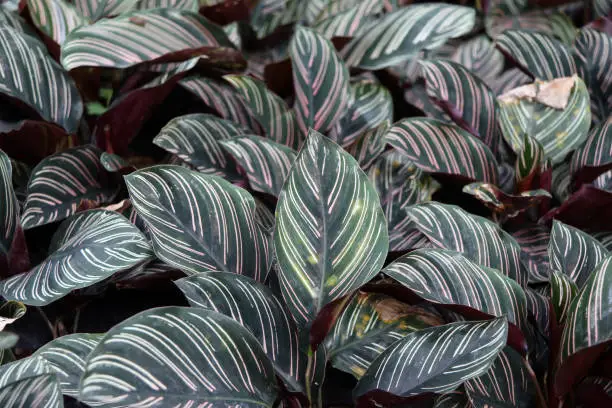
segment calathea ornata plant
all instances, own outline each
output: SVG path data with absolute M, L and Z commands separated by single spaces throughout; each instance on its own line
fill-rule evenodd
M 610 8 L 606 1 L 578 2 L 489 1 L 476 5 L 373 0 L 147 1 L 31 0 L 0 2 L 0 340 L 0 408 L 106 407 L 110 408 L 277 407 L 348 407 L 583 408 L 612 406 L 611 342 L 612 338 L 612 105 Z

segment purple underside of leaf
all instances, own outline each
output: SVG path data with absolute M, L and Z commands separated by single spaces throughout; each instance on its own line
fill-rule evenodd
M 56 152 L 59 147 L 68 146 L 70 138 L 74 138 L 58 125 L 42 121 L 28 120 L 24 120 L 17 123 L 16 126 L 4 132 L 0 135 L 0 148 L 4 151 L 12 158 L 30 164 L 35 164 L 46 157 Z
M 608 231 L 612 230 L 612 192 L 608 192 L 597 188 L 591 185 L 583 185 L 579 190 L 574 193 L 564 202 L 558 207 L 551 210 L 542 217 L 541 222 L 550 222 L 555 219 L 580 229 L 596 231 Z
M 590 183 L 594 180 L 599 176 L 612 168 L 612 162 L 599 166 L 586 166 L 576 171 L 573 177 L 574 188 L 578 188 L 585 184 Z
M 554 383 L 554 389 L 557 396 L 563 396 L 570 392 L 572 388 L 580 379 L 584 377 L 596 361 L 601 357 L 608 347 L 612 343 L 612 339 L 598 345 L 584 349 L 574 354 L 565 360 L 559 368 Z

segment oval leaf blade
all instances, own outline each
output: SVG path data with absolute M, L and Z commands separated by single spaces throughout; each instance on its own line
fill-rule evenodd
M 355 388 L 353 394 L 355 398 L 366 397 L 368 392 L 378 390 L 398 396 L 406 397 L 431 392 L 440 393 L 453 390 L 466 380 L 481 375 L 489 369 L 506 342 L 508 327 L 506 318 L 497 318 L 489 321 L 461 322 L 425 329 L 409 334 L 384 351 L 370 366 Z
M 462 176 L 472 180 L 489 182 L 496 185 L 498 177 L 497 163 L 491 151 L 485 144 L 461 128 L 436 119 L 424 118 L 409 118 L 397 122 L 386 135 L 387 143 L 399 152 L 404 154 L 420 168 L 428 172 Z
M 166 9 L 161 8 L 147 11 L 128 13 L 113 19 L 104 19 L 92 25 L 83 27 L 68 35 L 61 47 L 61 63 L 68 70 L 83 67 L 127 68 L 145 62 L 157 62 L 168 54 L 190 51 L 192 56 L 198 49 L 200 55 L 223 48 L 233 49 L 233 45 L 221 27 L 214 24 L 193 11 Z M 165 41 L 158 41 L 161 37 Z
M 232 319 L 214 311 L 197 308 L 175 307 L 162 307 L 142 312 L 113 327 L 103 338 L 87 360 L 80 391 L 80 400 L 93 406 L 114 407 L 118 405 L 136 406 L 155 401 L 161 406 L 194 406 L 209 404 L 211 400 L 220 405 L 236 404 L 246 407 L 272 407 L 277 395 L 277 387 L 272 366 L 263 350 L 251 333 Z
M 92 210 L 80 213 L 62 223 L 52 238 L 51 253 L 47 259 L 30 271 L 13 277 L 0 282 L 0 294 L 7 299 L 17 300 L 29 305 L 45 305 L 68 294 L 72 290 L 87 287 L 108 277 L 117 272 L 128 269 L 152 257 L 151 248 L 142 232 L 124 217 L 116 212 L 104 210 Z
M 177 166 L 154 166 L 135 172 L 125 177 L 132 204 L 149 229 L 155 253 L 161 260 L 190 274 L 211 270 L 228 271 L 249 276 L 260 281 L 265 280 L 270 266 L 269 238 L 255 220 L 255 201 L 247 192 L 218 177 L 199 173 Z
M 230 317 L 249 330 L 259 342 L 270 359 L 277 372 L 291 392 L 304 392 L 304 374 L 306 370 L 307 358 L 304 347 L 309 345 L 301 341 L 304 337 L 299 334 L 292 317 L 286 312 L 283 305 L 267 287 L 247 277 L 227 272 L 203 272 L 198 274 L 175 281 L 175 283 L 183 293 L 191 306 L 213 310 Z
M 4 408 L 19 408 L 23 407 L 42 408 L 63 408 L 63 398 L 60 390 L 59 383 L 55 375 L 51 374 L 39 375 L 41 376 L 30 377 L 9 384 L 0 389 L 0 405 Z
M 96 147 L 88 145 L 73 148 L 48 157 L 39 163 L 32 172 L 27 189 L 27 197 L 22 218 L 22 226 L 26 229 L 61 220 L 74 214 L 83 200 L 89 200 L 98 205 L 108 201 L 115 195 L 115 190 L 110 187 L 110 181 L 100 161 L 101 151 Z
M 423 49 L 434 49 L 441 45 L 449 39 L 461 36 L 469 32 L 474 26 L 476 17 L 475 10 L 471 8 L 446 4 L 420 4 L 401 8 L 380 18 L 376 24 L 356 37 L 342 49 L 342 55 L 349 66 L 372 70 L 380 69 L 401 63 L 416 55 Z
M 499 270 L 505 275 L 517 281 L 521 287 L 525 287 L 527 282 L 527 273 L 522 268 L 520 256 L 520 247 L 514 238 L 494 223 L 482 217 L 471 214 L 456 206 L 432 202 L 414 205 L 406 210 L 420 231 L 424 233 L 436 247 L 453 250 L 461 253 L 468 258 L 482 265 Z
M 294 105 L 298 125 L 305 136 L 310 128 L 323 132 L 327 131 L 344 112 L 348 99 L 349 73 L 344 63 L 338 56 L 331 42 L 311 29 L 298 26 L 289 46 L 289 53 L 292 63 L 293 80 L 296 97 Z
M 309 325 L 325 305 L 351 292 L 371 279 L 381 268 L 388 250 L 388 237 L 386 223 L 376 191 L 353 158 L 332 141 L 312 129 L 290 172 L 278 200 L 274 238 L 277 259 L 280 267 L 280 282 L 284 300 L 300 326 Z

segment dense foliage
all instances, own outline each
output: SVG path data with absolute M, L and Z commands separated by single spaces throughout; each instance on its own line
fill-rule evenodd
M 4 0 L 0 9 L 0 408 L 116 407 L 467 407 L 612 407 L 612 6 L 610 0 L 562 1 L 497 0 L 426 3 L 397 0 Z

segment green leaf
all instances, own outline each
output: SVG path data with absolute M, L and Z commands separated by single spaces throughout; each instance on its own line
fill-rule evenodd
M 568 276 L 553 270 L 550 275 L 550 282 L 551 294 L 550 299 L 555 311 L 556 318 L 558 323 L 562 324 L 565 320 L 570 305 L 578 292 L 577 286 L 572 282 Z
M 612 338 L 612 311 L 609 300 L 612 292 L 612 257 L 606 257 L 592 272 L 576 298 L 572 302 L 567 312 L 567 316 L 561 339 L 559 359 L 560 366 L 556 379 L 555 388 L 558 395 L 564 395 L 575 381 L 585 374 L 597 357 L 605 348 Z
M 546 162 L 544 150 L 541 144 L 535 138 L 525 135 L 523 139 L 522 148 L 517 154 L 515 165 L 516 191 L 520 193 L 527 191 L 540 186 L 540 176 L 544 169 Z
M 435 314 L 419 307 L 402 303 L 386 295 L 371 293 L 359 292 L 347 305 L 338 318 L 328 335 L 325 344 L 326 349 L 329 350 L 329 359 L 335 368 L 351 374 L 357 378 L 361 377 L 372 362 L 387 348 L 395 342 L 410 333 L 429 327 L 443 324 L 443 320 Z
M 27 0 L 26 3 L 32 20 L 35 26 L 42 32 L 47 35 L 58 44 L 62 44 L 65 40 L 68 34 L 77 28 L 89 24 L 88 19 L 81 15 L 75 6 L 63 0 Z
M 27 229 L 61 220 L 75 214 L 82 201 L 88 200 L 97 205 L 110 201 L 115 196 L 115 189 L 111 187 L 109 178 L 100 161 L 101 152 L 97 147 L 86 145 L 69 149 L 46 158 L 38 164 L 32 172 L 27 189 L 27 197 L 22 218 L 22 226 Z
M 443 60 L 427 60 L 421 62 L 427 93 L 459 126 L 485 143 L 494 152 L 498 151 L 499 135 L 497 129 L 497 105 L 494 94 L 482 80 L 472 74 L 464 67 L 454 62 Z
M 25 379 L 45 374 L 53 374 L 54 372 L 50 364 L 42 358 L 37 356 L 31 356 L 0 366 L 0 389 L 12 383 Z
M 126 406 L 150 405 L 152 401 L 161 406 L 204 406 L 211 403 L 218 406 L 238 405 L 242 407 L 272 407 L 277 397 L 277 387 L 273 368 L 264 351 L 250 332 L 232 319 L 214 311 L 197 308 L 173 307 L 162 307 L 142 312 L 113 327 L 102 339 L 87 361 L 81 384 L 79 399 L 89 405 L 105 407 L 117 407 L 118 402 Z
M 591 120 L 589 93 L 583 81 L 576 76 L 565 78 L 561 78 L 547 82 L 537 82 L 514 89 L 498 97 L 498 101 L 500 109 L 500 126 L 505 139 L 515 152 L 520 152 L 523 147 L 524 135 L 535 138 L 542 146 L 546 155 L 555 164 L 563 161 L 568 154 L 582 145 L 587 138 Z
M 351 7 L 323 19 L 319 18 L 313 26 L 313 28 L 327 38 L 331 39 L 334 37 L 352 37 L 362 31 L 367 24 L 374 20 L 374 15 L 382 11 L 383 3 L 381 0 L 361 0 Z M 354 2 L 331 1 L 330 5 L 342 3 L 352 3 Z M 319 16 L 323 14 L 328 14 L 325 9 Z
M 18 10 L 9 9 L 7 6 L 8 1 L 3 1 L 5 2 L 0 3 L 0 27 L 9 27 L 21 33 L 28 34 L 34 37 L 36 37 L 35 31 L 28 24 L 18 13 Z M 16 1 L 19 3 L 19 0 Z
M 248 133 L 261 134 L 260 126 L 245 104 L 244 100 L 241 96 L 227 81 L 216 80 L 209 78 L 192 77 L 183 79 L 179 83 L 181 86 L 200 99 L 203 103 L 211 108 L 219 114 L 222 118 L 240 125 L 252 131 Z
M 522 287 L 526 286 L 528 276 L 521 263 L 520 254 L 520 247 L 513 237 L 503 230 L 496 224 L 482 217 L 471 214 L 457 206 L 431 202 L 414 205 L 406 210 L 418 229 L 426 235 L 435 247 L 457 251 L 476 263 L 501 271 L 505 275 L 515 280 Z
M 578 69 L 570 50 L 561 42 L 545 34 L 534 32 L 519 30 L 505 30 L 496 40 L 497 47 L 505 54 L 509 56 L 520 67 L 536 79 L 551 81 L 558 78 L 569 77 L 577 73 Z
M 296 96 L 294 106 L 298 125 L 304 135 L 308 134 L 310 128 L 324 133 L 337 121 L 344 112 L 348 102 L 349 88 L 349 73 L 343 62 L 337 54 L 331 42 L 316 32 L 308 28 L 298 26 L 289 46 L 289 53 L 291 57 L 294 89 Z
M 175 281 L 175 283 L 183 293 L 191 306 L 213 310 L 230 317 L 249 330 L 262 346 L 280 377 L 291 392 L 304 392 L 305 375 L 307 360 L 308 338 L 300 334 L 291 316 L 285 310 L 284 306 L 267 287 L 249 278 L 231 273 L 225 272 L 203 272 L 198 274 Z
M 254 8 L 250 14 L 250 23 L 254 30 L 257 38 L 262 38 L 274 32 L 278 27 L 290 24 L 301 19 L 303 12 L 303 7 L 305 3 L 299 0 L 262 0 L 257 2 Z
M 2 356 L 6 350 L 11 348 L 15 346 L 16 345 L 19 338 L 19 336 L 13 333 L 5 331 L 0 331 L 0 356 Z
M 504 65 L 504 55 L 497 49 L 487 35 L 480 35 L 466 41 L 460 43 L 452 56 L 452 60 L 460 64 L 490 86 L 493 84 L 495 79 L 499 77 L 502 73 Z
M 595 238 L 580 230 L 555 220 L 553 224 L 548 250 L 552 270 L 560 271 L 566 276 L 581 289 L 595 268 L 609 253 L 601 243 Z
M 471 31 L 475 23 L 475 10 L 471 8 L 447 4 L 418 4 L 405 7 L 385 15 L 372 26 L 357 36 L 343 48 L 342 55 L 348 66 L 372 70 L 380 69 L 399 64 L 417 55 L 419 51 L 435 49 L 451 38 L 457 38 Z M 393 41 L 388 40 L 393 37 Z
M 577 172 L 586 167 L 595 170 L 599 168 L 606 169 L 612 164 L 612 152 L 610 148 L 612 145 L 612 115 L 607 120 L 592 128 L 584 144 L 576 150 L 572 156 L 570 168 L 571 173 L 575 176 Z
M 79 333 L 64 336 L 57 338 L 46 344 L 36 351 L 35 355 L 45 360 L 56 374 L 60 384 L 61 393 L 78 399 L 79 391 L 79 382 L 84 372 L 86 360 L 89 355 L 99 343 L 104 334 L 89 334 Z
M 105 170 L 109 172 L 118 172 L 126 168 L 130 168 L 131 164 L 125 159 L 118 155 L 105 152 L 101 152 L 100 161 Z
M 504 317 L 486 321 L 452 323 L 422 330 L 409 334 L 385 350 L 370 366 L 355 388 L 353 394 L 357 399 L 371 391 L 379 390 L 399 396 L 406 397 L 430 392 L 441 393 L 454 390 L 465 381 L 485 373 L 491 366 L 506 342 L 508 324 Z
M 612 114 L 612 78 L 606 74 L 608 68 L 612 63 L 612 39 L 610 35 L 593 29 L 583 28 L 574 43 L 575 58 L 585 66 L 585 74 L 583 78 L 588 86 L 591 98 L 591 108 L 595 119 L 603 121 Z
M 63 399 L 60 391 L 59 384 L 55 375 L 46 374 L 17 381 L 0 388 L 0 406 L 7 408 L 20 408 L 25 407 L 40 408 L 63 408 Z
M 346 110 L 330 130 L 329 137 L 341 146 L 345 148 L 355 143 L 361 135 L 367 131 L 375 128 L 386 122 L 391 122 L 393 119 L 393 102 L 390 92 L 382 85 L 369 81 L 360 81 L 350 85 Z
M 455 251 L 428 248 L 415 250 L 393 262 L 381 271 L 429 302 L 447 305 L 456 305 L 465 306 L 498 317 L 505 315 L 510 322 L 518 326 L 522 326 L 526 318 L 527 310 L 525 294 L 520 286 L 513 280 L 502 274 L 497 270 L 485 267 L 473 262 Z
M 376 128 L 368 130 L 361 134 L 353 144 L 346 149 L 357 161 L 362 169 L 366 170 L 370 168 L 378 158 L 382 155 L 385 150 L 386 144 L 385 135 L 390 127 L 391 121 L 385 121 Z
M 161 129 L 159 134 L 152 140 L 154 144 L 175 155 L 194 166 L 201 173 L 226 177 L 230 181 L 241 179 L 235 164 L 230 155 L 222 148 L 220 141 L 225 140 L 248 133 L 248 131 L 235 123 L 209 114 L 196 113 L 180 116 L 171 120 Z
M 439 186 L 428 176 L 423 175 L 419 169 L 403 155 L 393 150 L 385 153 L 378 159 L 369 172 L 369 176 L 378 193 L 387 222 L 390 251 L 402 251 L 418 247 L 420 243 L 427 240 L 410 219 L 405 210 L 409 205 L 431 200 L 431 196 Z
M 499 354 L 488 371 L 481 376 L 466 381 L 465 386 L 466 392 L 473 407 L 503 407 L 528 408 L 536 405 L 535 395 L 536 391 L 530 372 L 522 357 L 510 347 L 506 346 Z
M 23 303 L 11 300 L 4 303 L 0 307 L 0 333 L 8 325 L 14 322 L 23 316 L 27 311 L 26 307 Z
M 529 283 L 546 282 L 549 280 L 550 265 L 548 254 L 548 247 L 550 236 L 550 229 L 545 226 L 537 224 L 527 224 L 517 230 L 510 232 L 521 247 L 521 257 L 529 272 Z
M 300 326 L 309 326 L 325 305 L 350 293 L 371 279 L 381 269 L 388 250 L 388 238 L 385 220 L 376 191 L 353 158 L 332 141 L 312 129 L 304 146 L 298 156 L 281 191 L 276 210 L 276 223 L 274 237 L 276 255 L 280 268 L 279 280 L 285 302 Z
M 129 194 L 133 205 L 149 229 L 155 254 L 163 261 L 189 274 L 210 270 L 228 271 L 249 276 L 259 281 L 265 281 L 271 263 L 268 236 L 255 220 L 255 202 L 250 194 L 218 177 L 199 173 L 177 166 L 161 165 L 137 171 L 125 177 Z
M 124 217 L 116 212 L 104 210 L 90 210 L 78 214 L 63 222 L 53 236 L 48 258 L 30 271 L 13 277 L 0 282 L 0 294 L 8 299 L 21 301 L 25 304 L 39 306 L 48 304 L 66 295 L 73 290 L 86 287 L 103 280 L 117 272 L 128 269 L 152 257 L 151 248 L 142 232 Z
M 63 68 L 52 59 L 43 43 L 36 38 L 3 26 L 0 30 L 0 65 L 12 74 L 0 76 L 0 93 L 9 97 L 17 99 L 32 109 L 39 115 L 41 119 L 59 125 L 68 133 L 76 133 L 83 111 L 83 104 L 79 93 L 73 80 Z M 37 72 L 37 75 L 23 75 L 21 72 Z
M 61 47 L 61 63 L 68 70 L 83 67 L 127 68 L 143 63 L 161 62 L 166 55 L 179 52 L 189 52 L 188 57 L 203 55 L 213 58 L 222 51 L 237 53 L 232 44 L 221 27 L 217 26 L 195 12 L 185 10 L 163 9 L 133 12 L 111 19 L 105 19 L 71 32 L 66 38 Z
M 11 263 L 12 253 L 11 249 L 15 240 L 18 239 L 21 230 L 20 219 L 20 207 L 13 186 L 13 171 L 11 161 L 7 155 L 0 149 L 0 267 L 9 269 Z
M 474 408 L 469 400 L 464 393 L 456 391 L 458 392 L 447 393 L 443 394 L 436 399 L 433 408 Z
M 426 118 L 408 118 L 395 123 L 386 135 L 387 143 L 395 149 L 409 158 L 419 168 L 428 172 L 461 176 L 468 179 L 487 182 L 496 184 L 498 179 L 498 173 L 496 160 L 489 148 L 481 141 L 459 127 L 439 120 Z
M 253 190 L 273 195 L 278 196 L 285 180 L 296 157 L 296 152 L 284 145 L 276 143 L 264 138 L 257 136 L 239 136 L 231 139 L 221 141 L 220 144 L 246 172 L 249 183 Z
M 233 85 L 249 107 L 252 114 L 261 125 L 268 137 L 274 141 L 296 149 L 300 146 L 302 141 L 300 136 L 296 129 L 295 117 L 283 99 L 268 89 L 263 81 L 247 76 L 228 75 L 224 77 L 227 81 Z
M 140 0 L 75 0 L 74 3 L 75 7 L 81 15 L 85 16 L 93 21 L 98 20 L 104 17 L 115 16 L 125 13 L 134 9 Z

